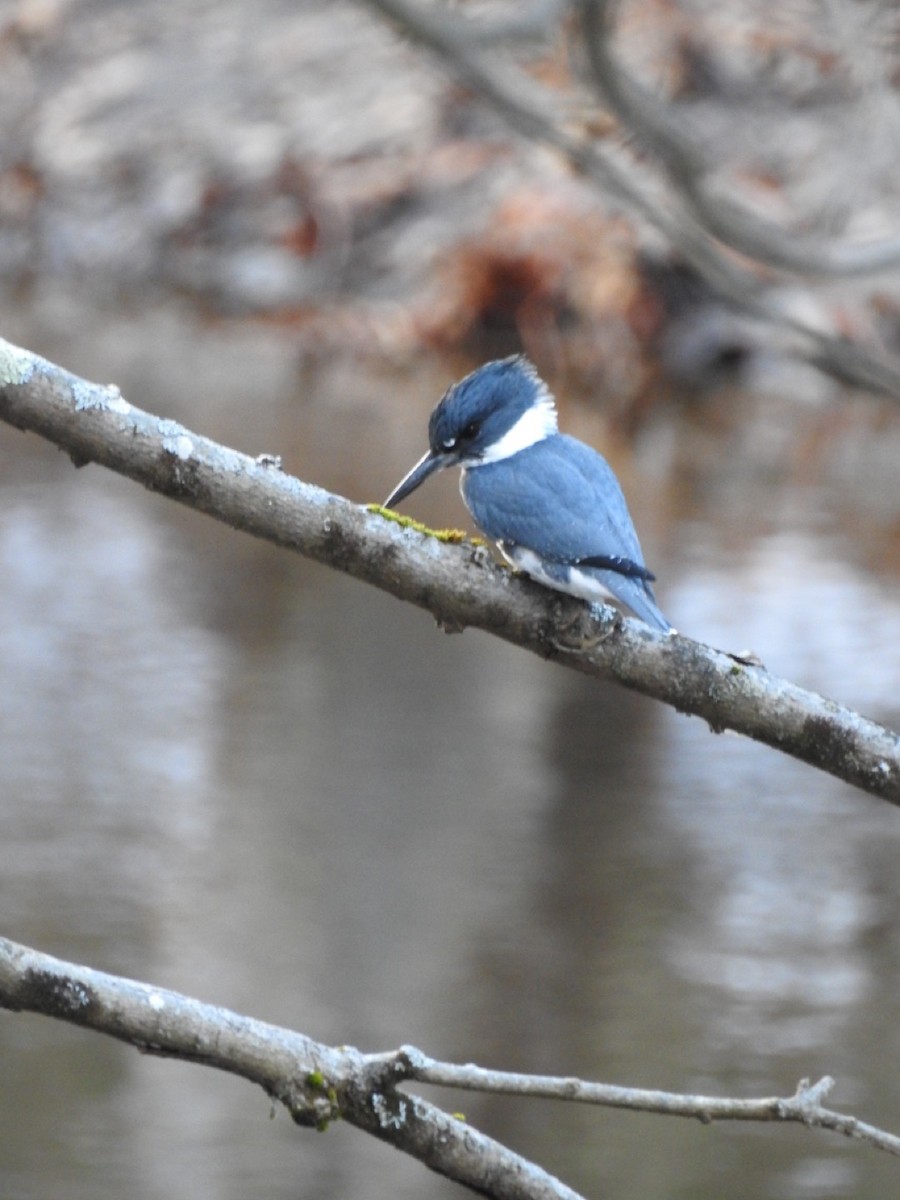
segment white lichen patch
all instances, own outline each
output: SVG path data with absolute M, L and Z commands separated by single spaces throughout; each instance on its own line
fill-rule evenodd
M 159 993 L 154 991 L 148 997 L 148 1002 L 151 1008 L 157 1012 L 161 1011 L 165 1008 L 166 1004 L 164 996 Z
M 76 411 L 99 410 L 106 410 L 109 406 L 109 399 L 106 388 L 74 377 L 71 381 L 71 392 L 74 399 Z
M 168 453 L 184 461 L 190 458 L 194 452 L 194 445 L 193 440 L 184 432 L 172 437 L 165 437 L 163 440 L 163 449 Z
M 105 390 L 108 396 L 107 406 L 110 411 L 120 414 L 128 414 L 131 410 L 131 405 L 124 399 L 118 386 L 114 384 L 107 384 Z
M 37 356 L 0 338 L 0 386 L 13 385 L 19 385 L 27 383 L 38 368 L 48 365 Z
M 379 1093 L 374 1093 L 371 1098 L 372 1107 L 382 1128 L 387 1129 L 400 1129 L 405 1125 L 407 1117 L 407 1105 L 405 1099 L 398 1099 L 396 1111 L 392 1110 L 383 1094 Z

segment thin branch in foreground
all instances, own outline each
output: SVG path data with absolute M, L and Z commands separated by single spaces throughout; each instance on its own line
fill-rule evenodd
M 181 994 L 63 961 L 0 937 L 0 1008 L 38 1013 L 104 1033 L 147 1052 L 213 1067 L 250 1080 L 287 1108 L 296 1123 L 321 1129 L 339 1117 L 415 1158 L 434 1171 L 494 1200 L 581 1200 L 577 1193 L 536 1165 L 425 1100 L 396 1091 L 394 1067 L 378 1058 L 369 1059 L 353 1048 L 330 1048 L 301 1034 L 198 1001 Z
M 565 1100 L 594 1105 L 699 1119 L 704 1124 L 723 1120 L 746 1121 L 788 1121 L 836 1132 L 900 1157 L 900 1138 L 854 1117 L 823 1107 L 822 1101 L 835 1085 L 830 1075 L 812 1083 L 807 1079 L 801 1080 L 793 1096 L 785 1098 L 738 1099 L 673 1093 L 590 1082 L 571 1077 L 538 1076 L 485 1069 L 472 1064 L 459 1065 L 431 1059 L 414 1047 L 406 1046 L 400 1049 L 400 1060 L 405 1063 L 406 1078 L 418 1082 L 488 1093 Z
M 112 1036 L 141 1050 L 226 1071 L 258 1085 L 287 1108 L 296 1124 L 321 1128 L 339 1117 L 415 1158 L 437 1172 L 495 1200 L 580 1200 L 575 1192 L 537 1166 L 432 1103 L 398 1090 L 401 1084 L 414 1081 L 486 1093 L 556 1099 L 659 1114 L 694 1117 L 706 1124 L 726 1120 L 798 1123 L 843 1134 L 894 1155 L 900 1155 L 900 1138 L 852 1117 L 821 1106 L 834 1081 L 827 1077 L 812 1085 L 803 1080 L 793 1096 L 743 1100 L 625 1088 L 566 1077 L 534 1076 L 439 1062 L 410 1046 L 384 1054 L 365 1055 L 353 1048 L 327 1046 L 297 1032 L 262 1022 L 165 989 L 97 971 L 0 938 L 0 1008 L 42 1014 Z
M 332 494 L 284 473 L 270 455 L 255 459 L 132 406 L 112 387 L 91 383 L 0 339 L 0 420 L 42 436 L 66 451 L 78 466 L 94 461 L 218 520 L 344 572 L 426 610 L 448 631 L 474 627 L 590 676 L 613 681 L 703 719 L 717 732 L 730 728 L 884 799 L 900 805 L 900 735 L 856 712 L 780 678 L 755 665 L 682 636 L 662 635 L 612 612 L 598 622 L 584 605 L 517 576 L 493 562 L 482 546 L 454 544 Z

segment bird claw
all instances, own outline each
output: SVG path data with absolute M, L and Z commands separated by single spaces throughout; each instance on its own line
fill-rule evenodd
M 550 642 L 557 650 L 567 653 L 577 653 L 591 650 L 606 640 L 622 626 L 622 615 L 609 608 L 612 617 L 600 616 L 589 606 L 579 606 L 571 616 L 560 624 L 550 638 Z

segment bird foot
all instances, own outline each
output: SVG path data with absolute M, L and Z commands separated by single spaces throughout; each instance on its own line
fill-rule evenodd
M 622 619 L 621 614 L 612 609 L 604 609 L 602 617 L 593 607 L 579 606 L 577 610 L 558 625 L 550 640 L 554 647 L 561 652 L 572 653 L 584 652 L 592 649 L 606 640 L 621 627 Z

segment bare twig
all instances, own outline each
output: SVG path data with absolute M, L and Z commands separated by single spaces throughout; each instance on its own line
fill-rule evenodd
M 791 350 L 797 356 L 851 384 L 879 394 L 900 398 L 900 368 L 877 352 L 848 342 L 786 313 L 772 301 L 769 285 L 763 283 L 758 270 L 722 248 L 729 241 L 745 249 L 762 265 L 808 276 L 860 274 L 883 269 L 899 254 L 896 238 L 878 244 L 830 248 L 823 263 L 817 258 L 819 248 L 798 243 L 732 204 L 723 208 L 697 182 L 704 174 L 695 147 L 647 102 L 632 80 L 614 93 L 623 120 L 635 119 L 637 137 L 643 136 L 682 177 L 682 194 L 644 163 L 569 127 L 558 101 L 505 58 L 485 52 L 471 21 L 441 6 L 416 4 L 403 0 L 365 0 L 399 28 L 432 52 L 451 73 L 491 106 L 514 131 L 527 139 L 552 147 L 582 176 L 592 181 L 632 219 L 648 223 L 723 298 L 793 336 Z M 604 19 L 603 6 L 585 1 L 588 18 L 594 11 L 597 22 Z M 604 85 L 615 90 L 611 75 Z M 593 37 L 594 50 L 604 43 Z
M 900 265 L 900 236 L 851 244 L 806 239 L 763 219 L 720 193 L 712 193 L 707 186 L 713 167 L 688 133 L 683 122 L 676 121 L 667 108 L 625 70 L 615 57 L 611 46 L 616 0 L 582 0 L 588 57 L 597 89 L 620 120 L 668 168 L 683 197 L 702 226 L 717 239 L 733 249 L 773 269 L 811 277 L 834 278 L 871 275 Z
M 407 34 L 432 51 L 462 82 L 489 103 L 514 131 L 529 139 L 545 143 L 560 153 L 579 173 L 597 183 L 612 200 L 635 217 L 645 220 L 675 245 L 718 289 L 743 295 L 760 287 L 746 272 L 720 254 L 698 222 L 668 206 L 646 172 L 589 137 L 569 129 L 557 99 L 536 88 L 533 80 L 508 60 L 485 54 L 474 38 L 470 23 L 454 13 L 401 0 L 366 0 Z
M 786 1098 L 739 1099 L 675 1093 L 590 1082 L 571 1077 L 538 1076 L 485 1069 L 472 1064 L 460 1065 L 435 1061 L 413 1047 L 405 1046 L 399 1051 L 398 1060 L 409 1079 L 417 1082 L 489 1093 L 565 1100 L 594 1105 L 694 1118 L 706 1123 L 724 1120 L 747 1121 L 787 1121 L 830 1130 L 864 1142 L 900 1158 L 900 1137 L 847 1115 L 824 1107 L 821 1102 L 834 1086 L 834 1080 L 827 1075 L 812 1085 L 809 1080 L 801 1080 L 793 1096 Z
M 693 1117 L 705 1123 L 724 1120 L 796 1122 L 836 1132 L 900 1156 L 900 1138 L 821 1104 L 834 1081 L 801 1082 L 793 1097 L 746 1099 L 687 1095 L 614 1086 L 567 1077 L 535 1076 L 439 1062 L 408 1046 L 385 1054 L 365 1055 L 351 1047 L 332 1048 L 297 1032 L 266 1023 L 177 993 L 67 962 L 0 937 L 0 1009 L 38 1013 L 109 1035 L 142 1051 L 216 1068 L 249 1080 L 286 1107 L 297 1124 L 322 1128 L 339 1117 L 405 1152 L 441 1174 L 496 1200 L 580 1200 L 575 1192 L 537 1166 L 429 1102 L 398 1090 L 401 1084 L 412 1081 L 487 1093 L 557 1099 L 659 1114 Z
M 221 521 L 336 568 L 431 612 L 445 629 L 476 627 L 589 675 L 610 680 L 660 700 L 682 712 L 703 717 L 714 730 L 734 729 L 897 805 L 900 801 L 900 735 L 853 711 L 732 656 L 684 637 L 658 635 L 641 623 L 610 615 L 597 629 L 581 602 L 564 598 L 498 567 L 482 547 L 447 543 L 377 509 L 370 510 L 281 472 L 268 456 L 256 460 L 130 405 L 115 388 L 93 384 L 0 339 L 0 420 L 37 433 L 66 450 L 77 465 L 94 461 Z M 561 645 L 559 629 L 585 622 L 583 646 L 568 650 Z

